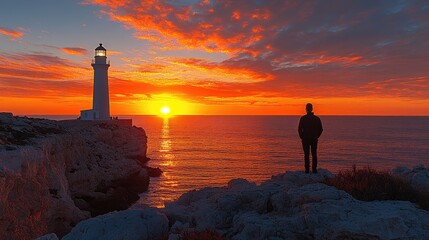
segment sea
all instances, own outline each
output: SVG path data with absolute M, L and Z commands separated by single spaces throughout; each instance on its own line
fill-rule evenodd
M 147 192 L 141 194 L 137 204 L 163 208 L 165 201 L 174 201 L 185 192 L 206 187 L 224 187 L 231 179 L 242 178 L 259 183 L 285 171 L 304 171 L 303 152 L 297 129 L 300 116 L 172 116 L 168 117 L 150 116 L 120 116 L 120 118 L 132 118 L 134 125 L 144 128 L 148 137 L 148 145 L 147 156 L 152 159 L 148 162 L 149 166 L 162 168 L 163 174 L 158 178 L 152 178 Z M 318 153 L 319 162 L 318 167 L 335 173 L 342 170 L 351 169 L 353 165 L 389 171 L 398 166 L 412 167 L 418 165 L 429 167 L 429 117 L 377 116 L 320 116 L 324 130 L 319 140 Z M 61 119 L 57 116 L 43 116 L 52 119 Z

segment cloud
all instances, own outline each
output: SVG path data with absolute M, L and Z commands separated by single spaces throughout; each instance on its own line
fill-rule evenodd
M 15 40 L 23 37 L 24 36 L 24 32 L 21 28 L 17 29 L 13 29 L 0 27 L 0 34 L 2 34 L 10 37 L 10 40 Z
M 27 42 L 23 42 L 23 44 L 24 44 L 36 47 L 37 48 L 39 47 L 53 49 L 61 51 L 69 55 L 86 55 L 88 52 L 88 50 L 84 48 L 78 47 L 59 47 L 54 45 L 44 44 L 40 44 Z M 122 52 L 109 50 L 109 55 L 117 55 L 122 54 Z
M 421 76 L 419 77 L 405 78 L 387 79 L 383 81 L 370 82 L 362 88 L 368 89 L 372 94 L 377 96 L 382 95 L 389 93 L 390 96 L 405 97 L 413 96 L 414 98 L 427 99 L 427 94 L 429 91 L 429 76 Z
M 2 97 L 34 98 L 45 99 L 50 99 L 55 98 L 83 96 L 88 97 L 92 96 L 91 85 L 89 81 L 68 80 L 43 80 L 42 78 L 38 79 L 29 79 L 18 75 L 15 77 L 5 76 L 0 76 L 0 91 L 6 94 L 2 94 Z
M 123 53 L 123 52 L 111 50 L 108 50 L 107 54 L 108 52 L 108 55 L 122 55 Z
M 34 97 L 38 98 L 55 97 L 59 98 L 63 96 L 80 96 L 90 93 L 92 73 L 91 69 L 83 67 L 79 64 L 59 57 L 41 54 L 11 53 L 0 52 L 0 90 L 2 93 L 2 97 Z
M 87 54 L 88 51 L 86 49 L 77 47 L 64 47 L 62 48 L 58 48 L 61 50 L 65 53 L 67 54 L 74 55 L 83 55 Z

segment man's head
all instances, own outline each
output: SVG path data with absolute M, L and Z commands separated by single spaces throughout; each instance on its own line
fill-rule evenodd
M 313 111 L 313 105 L 311 103 L 307 103 L 306 105 L 306 109 L 307 113 L 309 113 Z

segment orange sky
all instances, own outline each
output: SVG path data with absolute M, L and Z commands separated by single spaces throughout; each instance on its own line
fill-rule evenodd
M 343 115 L 429 115 L 429 74 L 427 65 L 429 53 L 429 7 L 418 3 L 403 3 L 363 1 L 359 4 L 341 1 L 329 9 L 321 0 L 299 2 L 291 1 L 234 1 L 186 0 L 174 2 L 163 0 L 139 1 L 86 0 L 79 3 L 29 4 L 28 10 L 9 1 L 0 11 L 0 110 L 22 115 L 56 114 L 79 115 L 79 110 L 92 108 L 92 76 L 91 59 L 99 42 L 103 42 L 111 63 L 109 74 L 111 115 L 134 114 L 158 114 L 162 106 L 169 106 L 173 114 L 239 114 L 290 115 L 303 114 L 306 102 L 313 102 L 316 114 Z M 70 15 L 54 15 L 67 9 Z

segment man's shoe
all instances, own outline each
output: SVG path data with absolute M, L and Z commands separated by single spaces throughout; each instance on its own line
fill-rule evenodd
M 317 174 L 317 169 L 313 169 L 312 173 L 313 172 L 315 174 Z

